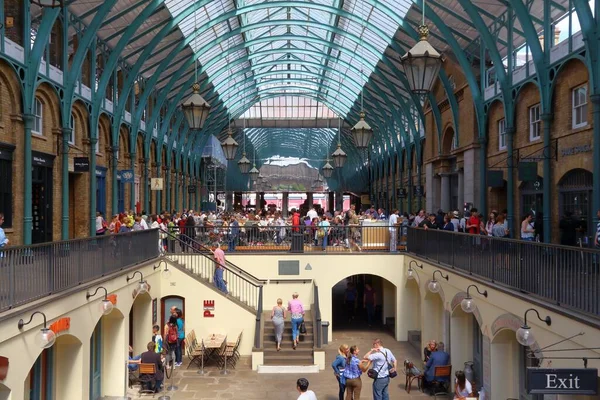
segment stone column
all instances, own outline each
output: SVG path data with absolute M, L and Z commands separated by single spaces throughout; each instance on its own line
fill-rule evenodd
M 464 173 L 462 169 L 461 168 L 458 172 L 458 202 L 459 212 L 460 210 L 461 212 L 464 207 Z
M 307 202 L 308 210 L 310 210 L 312 208 L 313 204 L 313 193 L 311 192 L 307 192 L 306 194 L 307 198 Z
M 283 218 L 287 218 L 288 217 L 289 205 L 289 193 L 287 192 L 283 192 L 282 197 L 282 214 Z
M 343 211 L 343 192 L 341 191 L 337 191 L 339 192 L 335 192 L 335 209 L 339 211 Z
M 328 192 L 328 197 L 327 208 L 329 212 L 333 215 L 333 213 L 335 209 L 335 197 L 334 192 Z
M 446 213 L 450 211 L 450 199 L 451 195 L 450 190 L 450 174 L 446 173 L 440 173 L 441 181 L 441 209 Z

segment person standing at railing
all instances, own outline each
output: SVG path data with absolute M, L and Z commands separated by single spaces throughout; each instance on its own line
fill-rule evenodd
M 390 252 L 397 252 L 397 228 L 399 224 L 399 210 L 395 208 L 390 216 L 388 223 L 389 227 L 390 241 Z
M 288 310 L 291 314 L 293 349 L 295 350 L 298 344 L 299 334 L 299 329 L 301 325 L 304 321 L 304 314 L 305 314 L 302 302 L 298 299 L 299 295 L 296 291 L 292 295 L 292 299 L 288 303 Z
M 229 236 L 228 247 L 228 251 L 232 252 L 235 251 L 236 246 L 237 242 L 240 232 L 240 227 L 238 222 L 236 218 L 232 215 L 230 220 L 229 229 L 230 231 Z
M 327 216 L 324 216 L 321 222 L 319 222 L 318 227 L 319 225 L 319 230 L 322 241 L 322 246 L 324 251 L 327 251 L 328 239 L 331 230 L 329 221 Z
M 597 213 L 598 222 L 596 228 L 596 230 L 594 238 L 594 244 L 597 249 L 600 249 L 600 210 L 598 210 Z
M 4 229 L 3 231 L 2 225 L 4 221 L 4 214 L 0 212 L 0 248 L 3 248 L 7 246 L 9 242 L 9 240 L 6 236 Z M 4 253 L 0 253 L 0 257 L 2 257 Z
M 523 220 L 521 224 L 521 239 L 528 241 L 534 241 L 534 235 L 535 231 L 533 223 L 533 216 L 531 213 L 527 213 Z

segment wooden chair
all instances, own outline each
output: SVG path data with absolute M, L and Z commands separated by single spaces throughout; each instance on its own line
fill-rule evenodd
M 139 393 L 140 395 L 145 394 L 154 394 L 155 390 L 154 388 L 156 384 L 155 373 L 156 375 L 156 365 L 152 363 L 139 363 L 139 381 L 141 385 Z M 149 388 L 145 388 L 146 384 Z
M 434 379 L 431 383 L 433 388 L 433 392 L 436 397 L 440 396 L 441 397 L 448 393 L 450 385 L 452 370 L 452 365 L 448 365 L 444 366 L 434 366 Z M 448 378 L 447 381 L 438 380 L 438 378 Z
M 418 390 L 422 390 L 422 384 L 423 374 L 415 375 L 413 372 L 414 364 L 407 359 L 404 363 L 404 373 L 406 377 L 405 386 L 405 391 L 409 394 L 411 390 L 412 384 L 417 379 Z
M 221 346 L 216 352 L 216 360 L 218 368 L 224 368 L 225 364 L 225 360 L 227 352 L 227 339 L 226 337 Z
M 239 348 L 241 342 L 243 331 L 238 335 L 236 342 L 234 343 L 228 343 L 227 345 L 226 352 L 228 365 L 232 368 L 235 368 L 235 366 L 240 357 Z
M 201 344 L 199 348 L 193 347 L 195 346 L 191 343 L 186 346 L 187 350 L 187 354 L 190 361 L 187 367 L 189 369 L 190 365 L 195 364 L 199 369 L 201 366 L 201 364 L 206 355 L 206 350 L 203 343 Z

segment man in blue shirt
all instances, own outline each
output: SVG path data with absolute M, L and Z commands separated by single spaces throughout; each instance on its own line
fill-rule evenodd
M 435 378 L 435 366 L 446 366 L 450 364 L 450 358 L 449 354 L 444 351 L 445 347 L 443 342 L 439 342 L 437 348 L 437 350 L 431 354 L 429 359 L 426 364 L 424 372 L 425 380 L 425 387 L 430 386 L 430 383 L 434 381 L 434 379 L 440 382 L 448 382 L 451 377 L 439 377 Z
M 4 219 L 4 214 L 2 213 L 0 213 L 0 248 L 2 248 L 9 244 L 9 239 L 7 238 L 5 233 L 3 229 L 1 227 L 3 223 Z M 2 253 L 0 253 L 0 257 L 2 257 Z
M 230 225 L 230 233 L 228 249 L 229 252 L 235 251 L 238 235 L 239 237 L 240 229 L 239 224 L 235 216 L 231 216 Z

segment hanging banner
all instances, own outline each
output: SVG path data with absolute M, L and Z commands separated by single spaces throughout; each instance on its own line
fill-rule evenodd
M 90 168 L 89 162 L 89 158 L 87 157 L 74 157 L 74 172 L 89 172 L 89 166 Z
M 163 178 L 151 178 L 151 190 L 163 190 Z
M 133 170 L 121 170 L 121 181 L 124 183 L 134 183 L 135 177 Z
M 407 192 L 405 188 L 398 188 L 397 191 L 397 197 L 402 199 L 407 197 Z
M 187 189 L 188 189 L 188 193 L 191 194 L 195 194 L 196 192 L 196 186 L 192 185 L 189 185 Z

